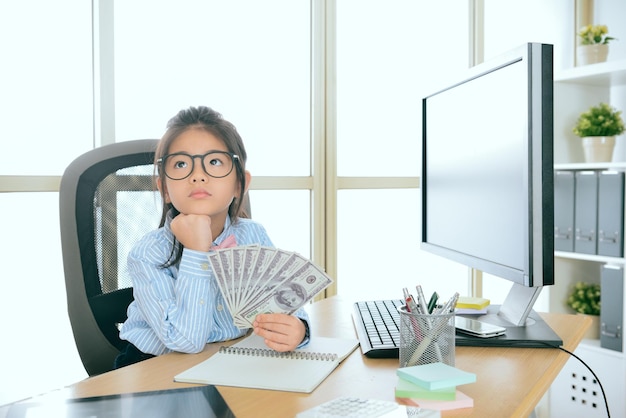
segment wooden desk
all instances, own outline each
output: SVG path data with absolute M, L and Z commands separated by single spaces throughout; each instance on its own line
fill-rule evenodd
M 442 417 L 528 417 L 558 374 L 570 356 L 559 349 L 456 347 L 456 367 L 477 374 L 477 383 L 462 386 L 462 391 L 474 399 L 474 407 L 445 412 Z M 221 393 L 237 417 L 258 417 L 260 411 L 267 411 L 267 416 L 292 417 L 297 413 L 339 396 L 351 395 L 366 398 L 394 400 L 394 390 L 397 379 L 395 372 L 398 366 L 398 359 L 371 359 L 363 356 L 358 348 L 312 393 L 308 394 L 228 387 L 218 387 Z M 82 397 L 186 387 L 194 385 L 173 382 L 173 376 L 206 359 L 218 349 L 221 344 L 208 344 L 203 353 L 195 354 L 172 353 L 84 380 L 70 387 L 71 396 Z M 352 303 L 336 296 L 308 306 L 313 335 L 343 337 L 355 336 L 351 318 Z M 589 319 L 574 315 L 554 314 L 541 314 L 545 320 L 564 341 L 564 348 L 572 352 L 581 340 L 590 323 Z

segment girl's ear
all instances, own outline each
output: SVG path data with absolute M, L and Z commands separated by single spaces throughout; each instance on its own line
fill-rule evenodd
M 163 197 L 165 201 L 165 203 L 171 203 L 171 201 L 168 194 L 166 189 L 162 182 L 162 179 L 158 176 L 156 180 L 156 185 L 158 190 L 161 194 Z
M 241 192 L 237 197 L 239 198 L 242 196 L 244 196 L 249 189 L 251 179 L 251 175 L 249 171 L 246 170 L 244 173 L 245 178 L 245 182 L 246 186 L 245 191 L 244 189 L 242 194 Z
M 235 198 L 239 199 L 243 199 L 243 198 L 250 187 L 250 179 L 252 179 L 252 176 L 251 176 L 249 171 L 247 169 L 243 174 L 246 178 L 246 188 L 247 189 L 242 192 L 240 186 L 241 188 L 241 183 L 237 182 L 237 190 L 235 196 Z

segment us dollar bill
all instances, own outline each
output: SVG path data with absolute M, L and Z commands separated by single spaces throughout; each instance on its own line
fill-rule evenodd
M 280 249 L 255 245 L 248 245 L 216 250 L 208 255 L 218 286 L 236 326 L 242 328 L 249 328 L 258 313 L 293 313 L 332 283 L 332 279 L 321 269 L 300 254 Z
M 247 304 L 238 315 L 245 323 L 252 324 L 257 314 L 264 313 L 282 313 L 291 314 L 301 307 L 329 285 L 332 283 L 332 279 L 323 272 L 323 271 L 308 260 L 304 260 L 305 262 L 295 271 L 289 275 L 283 280 L 265 291 L 262 296 Z

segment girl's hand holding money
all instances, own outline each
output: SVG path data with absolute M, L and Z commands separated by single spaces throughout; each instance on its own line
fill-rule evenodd
M 305 336 L 305 326 L 300 318 L 295 316 L 281 313 L 276 313 L 272 314 L 261 314 L 257 315 L 253 325 L 255 333 L 265 339 L 265 344 L 270 348 L 279 352 L 292 351 L 302 342 Z

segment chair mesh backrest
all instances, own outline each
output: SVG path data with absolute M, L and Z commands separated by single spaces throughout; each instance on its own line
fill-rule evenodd
M 105 177 L 97 187 L 93 202 L 94 230 L 94 243 L 97 260 L 97 267 L 100 288 L 98 292 L 104 294 L 121 289 L 133 287 L 126 267 L 127 255 L 137 241 L 148 232 L 157 228 L 160 219 L 162 207 L 161 197 L 154 187 L 154 166 L 150 164 L 121 169 Z
M 77 348 L 84 366 L 90 376 L 111 370 L 115 358 L 126 343 L 119 338 L 119 324 L 126 320 L 128 306 L 133 300 L 132 284 L 126 270 L 127 255 L 137 241 L 148 232 L 157 228 L 161 215 L 161 199 L 154 185 L 154 154 L 158 141 L 153 139 L 145 139 L 109 144 L 89 151 L 77 157 L 64 171 L 59 188 L 59 212 L 68 312 Z

